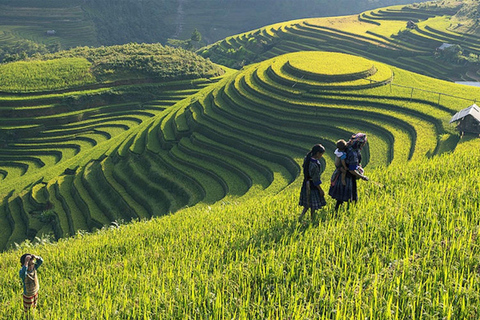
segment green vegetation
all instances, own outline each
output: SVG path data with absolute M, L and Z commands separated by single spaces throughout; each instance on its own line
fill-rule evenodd
M 123 164 L 115 171 L 109 157 L 102 167 L 88 163 L 93 159 L 101 159 L 111 148 L 115 149 L 127 137 L 152 124 L 153 117 L 162 113 L 173 104 L 195 93 L 216 80 L 213 76 L 223 73 L 223 70 L 191 52 L 155 45 L 131 45 L 94 49 L 80 48 L 23 62 L 16 62 L 2 65 L 2 83 L 0 99 L 0 151 L 1 193 L 5 204 L 1 219 L 6 224 L 2 247 L 7 243 L 11 244 L 46 233 L 52 233 L 56 239 L 74 234 L 78 230 L 92 230 L 112 221 L 121 219 L 125 221 L 135 218 L 161 214 L 183 206 L 179 204 L 165 207 L 154 203 L 145 209 L 133 201 L 145 202 L 134 195 L 122 201 L 128 191 L 134 192 L 128 181 L 132 178 L 122 176 L 124 172 Z M 134 139 L 137 152 L 142 153 L 145 148 L 140 148 L 142 139 Z M 19 201 L 25 203 L 33 196 L 36 201 L 26 206 L 18 206 Z M 39 219 L 47 210 L 55 219 Z M 38 196 L 37 189 L 45 184 L 49 186 Z M 102 197 L 109 197 L 114 202 L 102 204 Z M 146 130 L 138 135 L 146 142 Z M 116 180 L 126 182 L 126 187 Z M 147 58 L 150 64 L 142 64 Z M 124 215 L 118 215 L 115 211 L 121 211 Z M 121 191 L 108 190 L 113 187 Z M 12 190 L 17 190 L 12 198 Z
M 336 15 L 362 11 L 372 7 L 369 0 L 343 0 L 334 6 L 327 0 L 299 0 L 294 3 L 289 0 L 263 0 L 251 2 L 246 6 L 242 2 L 214 0 L 194 0 L 182 2 L 175 0 L 130 1 L 98 0 L 48 0 L 44 1 L 30 0 L 0 0 L 0 62 L 16 61 L 36 53 L 55 52 L 81 46 L 119 45 L 133 42 L 140 43 L 170 43 L 174 46 L 187 45 L 191 50 L 241 31 L 259 27 L 263 25 L 293 19 L 300 16 L 307 17 Z M 377 6 L 386 6 L 405 2 L 398 0 L 378 0 Z
M 469 80 L 474 81 L 478 79 L 480 44 L 477 32 L 477 18 L 468 20 L 463 14 L 461 24 L 459 16 L 468 8 L 472 8 L 472 3 L 461 3 L 453 1 L 443 1 L 382 8 L 364 12 L 358 15 L 297 20 L 279 23 L 227 38 L 207 47 L 197 50 L 201 55 L 221 64 L 236 68 L 256 62 L 260 62 L 285 53 L 301 51 L 325 51 L 352 54 L 385 63 L 432 77 L 449 80 Z M 453 44 L 455 49 L 437 50 L 443 43 Z M 463 26 L 465 25 L 471 26 L 467 31 Z
M 96 78 L 102 81 L 129 80 L 133 80 L 137 78 L 153 78 L 156 80 L 170 80 L 193 79 L 203 77 L 212 77 L 224 73 L 219 67 L 214 65 L 192 52 L 179 48 L 174 48 L 157 44 L 140 44 L 132 43 L 126 45 L 95 48 L 81 47 L 52 54 L 47 54 L 40 58 L 45 60 L 72 57 L 83 57 L 92 63 L 91 69 Z
M 0 65 L 0 91 L 43 91 L 60 89 L 93 83 L 95 79 L 89 71 L 91 63 L 82 58 L 66 58 L 62 59 L 30 62 L 17 62 Z
M 78 46 L 99 46 L 98 34 L 92 19 L 88 17 L 82 8 L 80 1 L 44 1 L 40 3 L 36 1 L 0 1 L 0 62 L 6 62 L 19 60 L 37 53 L 55 52 L 60 50 Z
M 75 238 L 33 247 L 25 243 L 20 249 L 3 253 L 0 262 L 4 275 L 0 281 L 1 305 L 0 316 L 18 318 L 22 313 L 18 275 L 18 258 L 22 252 L 35 252 L 46 260 L 40 272 L 41 289 L 40 306 L 36 316 L 40 319 L 151 318 L 285 318 L 308 319 L 355 318 L 394 319 L 438 317 L 448 319 L 478 318 L 478 271 L 478 200 L 479 189 L 478 154 L 469 151 L 479 143 L 474 140 L 463 142 L 455 153 L 367 171 L 374 182 L 385 184 L 385 189 L 369 182 L 360 184 L 361 199 L 357 205 L 334 215 L 332 202 L 323 210 L 318 224 L 301 225 L 297 223 L 299 180 L 279 194 L 265 194 L 212 205 L 199 205 L 159 219 L 104 229 L 92 235 L 77 234 Z M 459 175 L 459 168 L 472 168 Z
M 204 79 L 130 85 L 78 91 L 73 96 L 40 94 L 37 99 L 53 103 L 37 109 L 33 99 L 25 110 L 25 118 L 5 120 L 5 132 L 16 133 L 4 136 L 1 169 L 3 173 L 0 191 L 5 195 L 7 205 L 27 198 L 45 182 L 48 186 L 32 206 L 23 208 L 15 206 L 4 212 L 7 221 L 11 221 L 8 236 L 2 246 L 8 248 L 25 239 L 33 239 L 52 229 L 56 239 L 76 233 L 78 229 L 91 231 L 113 221 L 127 221 L 164 215 L 198 203 L 214 203 L 223 199 L 247 198 L 258 193 L 280 191 L 296 180 L 300 173 L 299 163 L 310 146 L 321 141 L 330 150 L 339 137 L 347 138 L 355 131 L 367 132 L 370 143 L 363 160 L 371 167 L 383 166 L 428 157 L 453 150 L 458 140 L 448 122 L 452 114 L 469 102 L 464 97 L 478 99 L 479 90 L 424 77 L 381 63 L 345 54 L 299 52 L 285 55 L 247 67 L 237 72 L 230 71 L 215 84 Z M 33 212 L 42 212 L 50 209 L 57 218 L 53 221 L 38 220 Z M 18 115 L 24 109 L 15 107 L 8 111 Z M 35 127 L 17 127 L 27 121 Z M 325 160 L 331 167 L 332 153 Z M 162 102 L 172 101 L 173 105 L 165 107 Z M 70 60 L 68 51 L 62 59 Z
M 452 114 L 480 99 L 479 88 L 458 85 L 404 70 L 403 66 L 448 78 L 464 72 L 427 53 L 439 39 L 460 37 L 453 31 L 441 31 L 455 7 L 431 4 L 377 9 L 352 17 L 290 21 L 229 38 L 201 51 L 217 61 L 232 62 L 242 70 L 223 68 L 182 49 L 140 44 L 95 48 L 82 47 L 0 66 L 15 73 L 26 65 L 29 74 L 5 82 L 0 97 L 0 268 L 5 271 L 0 283 L 0 319 L 21 317 L 17 260 L 23 252 L 32 251 L 46 258 L 41 273 L 40 319 L 153 318 L 325 319 L 366 318 L 377 319 L 478 318 L 478 187 L 478 138 L 471 136 L 460 137 L 449 123 Z M 298 194 L 302 178 L 300 163 L 313 144 L 321 143 L 326 146 L 324 181 L 325 190 L 333 167 L 335 140 L 365 131 L 369 142 L 361 153 L 370 181 L 359 184 L 360 201 L 333 214 L 333 200 L 322 210 L 319 221 L 298 223 Z M 392 35 L 385 32 L 415 18 L 416 27 Z M 468 49 L 476 51 L 476 42 L 469 38 Z M 53 83 L 46 80 L 53 74 L 60 75 Z M 63 69 L 76 70 L 60 76 Z
M 162 80 L 181 80 L 203 78 L 209 78 L 221 75 L 224 71 L 207 60 L 189 51 L 177 48 L 165 47 L 159 44 L 130 44 L 126 45 L 95 48 L 81 47 L 52 54 L 42 55 L 28 61 L 14 62 L 0 65 L 0 92 L 14 92 L 51 91 L 65 89 L 72 89 L 76 87 L 86 87 L 92 91 L 71 92 L 78 97 L 96 94 L 92 89 L 123 84 L 158 82 Z M 46 94 L 42 96 L 24 96 L 17 100 L 23 100 L 27 99 L 51 101 L 58 97 L 51 94 Z M 8 95 L 0 98 L 8 103 L 15 98 Z M 149 91 L 142 86 L 140 91 Z M 16 100 L 15 104 L 21 104 Z

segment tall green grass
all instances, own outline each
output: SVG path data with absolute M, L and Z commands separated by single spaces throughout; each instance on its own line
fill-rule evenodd
M 116 228 L 107 228 L 91 235 L 78 234 L 75 238 L 33 247 L 26 243 L 18 250 L 4 252 L 0 257 L 0 265 L 3 275 L 0 280 L 0 318 L 19 319 L 22 313 L 18 258 L 23 252 L 34 252 L 46 260 L 39 272 L 41 284 L 40 299 L 36 319 L 328 319 L 475 319 L 479 317 L 479 216 L 480 173 L 478 165 L 478 139 L 460 143 L 455 153 L 369 171 L 371 182 L 360 183 L 360 201 L 356 206 L 344 207 L 335 216 L 331 198 L 328 206 L 320 211 L 318 223 L 297 224 L 299 209 L 297 205 L 299 180 L 280 194 L 230 200 L 211 205 L 201 205 L 183 210 L 174 215 L 147 222 L 143 221 Z
M 42 61 L 21 61 L 0 65 L 0 91 L 38 91 L 55 90 L 93 83 L 97 80 L 90 71 L 91 63 L 84 58 L 63 58 L 59 59 Z

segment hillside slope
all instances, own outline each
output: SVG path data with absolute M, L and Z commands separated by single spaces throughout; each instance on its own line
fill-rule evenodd
M 272 25 L 227 38 L 198 51 L 201 55 L 221 64 L 237 68 L 290 52 L 309 50 L 314 51 L 328 51 L 348 53 L 380 61 L 405 69 L 433 77 L 448 80 L 465 80 L 476 81 L 480 79 L 479 70 L 480 38 L 477 32 L 476 20 L 461 14 L 468 7 L 466 3 L 444 1 L 440 3 L 434 2 L 404 6 L 395 6 L 366 11 L 358 15 L 296 20 Z M 439 49 L 444 43 L 452 46 L 444 50 Z
M 396 319 L 417 318 L 467 319 L 479 317 L 480 291 L 478 277 L 480 251 L 478 206 L 480 193 L 478 139 L 464 139 L 457 147 L 454 153 L 366 171 L 374 182 L 385 184 L 385 189 L 371 182 L 360 183 L 360 203 L 334 215 L 332 200 L 321 212 L 321 219 L 315 224 L 297 224 L 299 180 L 278 195 L 268 193 L 247 199 L 188 208 L 168 217 L 130 224 L 119 228 L 107 228 L 93 235 L 78 234 L 75 238 L 33 247 L 25 243 L 20 249 L 0 254 L 0 268 L 4 271 L 0 281 L 0 318 L 21 318 L 20 282 L 18 278 L 19 256 L 27 251 L 42 256 L 46 263 L 38 270 L 41 283 L 39 306 L 36 319 L 87 319 L 110 318 L 141 319 L 230 318 L 253 319 L 320 319 L 345 318 Z
M 0 0 L 0 63 L 4 58 L 9 61 L 23 58 L 25 54 L 30 55 L 36 52 L 42 52 L 63 50 L 78 46 L 116 45 L 134 42 L 141 43 L 167 43 L 168 38 L 189 39 L 194 30 L 198 29 L 203 37 L 202 43 L 211 43 L 225 37 L 268 24 L 303 17 L 326 16 L 356 13 L 379 6 L 385 6 L 406 2 L 399 0 L 381 0 L 373 2 L 365 0 L 345 0 L 334 2 L 323 0 L 259 0 L 255 1 L 221 0 L 162 0 L 140 1 L 90 0 L 47 0 L 43 1 L 27 0 L 12 1 L 8 0 Z
M 217 82 L 203 80 L 113 87 L 114 92 L 97 93 L 86 90 L 67 100 L 72 102 L 72 109 L 59 109 L 58 102 L 38 103 L 12 111 L 18 117 L 20 111 L 41 113 L 51 108 L 58 112 L 49 116 L 9 119 L 9 132 L 15 132 L 4 145 L 0 164 L 2 203 L 0 207 L 0 221 L 3 231 L 0 245 L 9 247 L 21 241 L 53 233 L 56 239 L 72 235 L 78 230 L 93 230 L 114 221 L 127 221 L 174 213 L 182 207 L 246 197 L 265 191 L 271 192 L 283 190 L 299 176 L 302 157 L 314 143 L 323 143 L 331 152 L 337 139 L 349 137 L 353 132 L 366 132 L 369 136 L 369 144 L 364 153 L 364 164 L 373 167 L 428 157 L 454 149 L 459 137 L 448 123 L 454 113 L 480 98 L 478 88 L 462 86 L 418 75 L 375 61 L 339 53 L 300 52 L 277 57 L 236 72 L 230 71 Z M 33 95 L 30 99 L 54 99 L 50 96 Z M 330 151 L 326 160 L 329 164 L 333 155 Z M 117 101 L 130 97 L 131 101 Z M 7 106 L 10 98 L 4 97 Z
M 54 178 L 71 183 L 77 168 L 102 157 L 111 148 L 117 148 L 134 131 L 151 123 L 154 116 L 162 114 L 171 106 L 216 81 L 215 77 L 225 72 L 221 68 L 188 51 L 163 47 L 159 45 L 129 45 L 95 49 L 81 48 L 61 53 L 46 60 L 36 60 L 1 65 L 0 122 L 0 156 L 1 232 L 0 241 L 3 247 L 9 239 L 19 242 L 36 234 L 51 233 L 57 237 L 66 236 L 78 230 L 91 230 L 117 218 L 116 213 L 108 219 L 93 223 L 88 208 L 78 193 L 73 194 L 60 182 L 47 183 Z

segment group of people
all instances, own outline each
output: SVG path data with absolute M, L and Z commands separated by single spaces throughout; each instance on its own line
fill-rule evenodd
M 347 202 L 356 202 L 358 198 L 357 189 L 357 179 L 368 180 L 361 166 L 361 150 L 367 141 L 367 136 L 363 133 L 357 133 L 352 136 L 348 142 L 341 140 L 337 141 L 337 148 L 335 151 L 335 170 L 331 178 L 329 194 L 332 198 L 336 200 L 335 210 L 338 210 L 342 203 Z M 303 172 L 304 178 L 301 190 L 299 204 L 304 207 L 299 220 L 302 220 L 306 212 L 310 209 L 312 221 L 315 220 L 315 214 L 316 210 L 326 206 L 325 193 L 322 188 L 321 174 L 323 171 L 322 164 L 320 160 L 326 151 L 322 144 L 316 144 L 306 156 L 303 163 Z M 20 262 L 22 266 L 19 273 L 23 283 L 23 299 L 24 309 L 26 313 L 37 306 L 39 285 L 37 271 L 43 262 L 41 257 L 30 254 L 25 254 L 20 257 Z
M 357 179 L 368 181 L 368 178 L 364 175 L 364 171 L 361 165 L 361 150 L 367 142 L 367 136 L 363 132 L 352 135 L 348 142 L 342 139 L 337 141 L 335 153 L 335 170 L 331 178 L 329 191 L 329 195 L 336 200 L 335 211 L 345 202 L 355 202 L 358 200 L 357 187 Z M 303 166 L 303 172 L 304 178 L 301 189 L 299 205 L 304 207 L 299 219 L 302 220 L 306 212 L 310 209 L 312 222 L 315 219 L 315 212 L 327 204 L 325 198 L 325 193 L 321 186 L 322 182 L 320 177 L 322 172 L 322 164 L 320 160 L 323 156 L 326 150 L 321 144 L 316 144 L 311 150 L 304 159 Z

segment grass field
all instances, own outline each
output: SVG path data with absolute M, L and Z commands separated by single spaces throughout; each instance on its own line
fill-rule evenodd
M 209 57 L 212 61 L 237 68 L 249 63 L 262 61 L 284 53 L 302 51 L 317 51 L 338 52 L 357 55 L 428 76 L 448 80 L 476 80 L 479 67 L 477 57 L 480 50 L 474 19 L 465 17 L 465 9 L 472 4 L 463 3 L 465 6 L 463 10 L 458 2 L 445 1 L 441 3 L 426 3 L 387 7 L 364 12 L 358 15 L 294 20 L 267 26 L 238 35 L 232 36 L 204 48 L 199 49 L 198 53 L 205 57 Z M 442 43 L 457 44 L 463 48 L 460 56 L 451 57 L 436 50 Z M 407 21 L 415 22 L 415 28 L 407 28 Z M 466 31 L 463 25 L 469 25 L 470 29 Z
M 0 267 L 5 272 L 0 281 L 0 318 L 16 319 L 22 316 L 18 257 L 28 250 L 46 259 L 40 271 L 41 293 L 36 319 L 452 319 L 478 319 L 478 271 L 479 267 L 478 232 L 479 168 L 478 137 L 469 134 L 461 138 L 449 122 L 452 115 L 480 99 L 480 89 L 451 83 L 400 68 L 423 69 L 425 74 L 461 75 L 463 71 L 424 54 L 434 42 L 445 38 L 468 39 L 471 50 L 477 48 L 474 39 L 445 29 L 452 7 L 423 5 L 383 8 L 363 13 L 356 20 L 346 17 L 292 21 L 230 37 L 201 52 L 216 61 L 248 63 L 238 71 L 216 65 L 189 52 L 156 45 L 130 45 L 98 48 L 79 48 L 29 61 L 2 65 L 4 77 L 0 95 Z M 361 160 L 371 181 L 359 183 L 360 201 L 335 212 L 331 197 L 316 221 L 298 222 L 298 195 L 302 179 L 301 162 L 313 144 L 322 143 L 325 147 L 323 186 L 326 191 L 333 168 L 335 141 L 363 131 L 369 138 Z M 395 28 L 411 19 L 418 21 L 417 29 L 391 36 L 371 28 Z M 14 76 L 25 69 L 23 77 Z
M 114 228 L 106 228 L 92 235 L 77 234 L 75 238 L 33 247 L 25 243 L 20 250 L 4 252 L 0 264 L 5 273 L 1 280 L 1 317 L 21 317 L 19 269 L 18 257 L 24 252 L 34 252 L 46 260 L 39 272 L 41 284 L 39 308 L 35 319 L 62 319 L 131 318 L 142 319 L 229 318 L 328 319 L 361 318 L 384 319 L 428 318 L 465 319 L 478 317 L 478 223 L 477 219 L 479 186 L 478 153 L 470 153 L 471 148 L 478 148 L 478 141 L 468 139 L 459 144 L 455 152 L 431 159 L 367 170 L 373 182 L 360 184 L 360 202 L 349 209 L 344 208 L 334 215 L 332 200 L 322 212 L 317 223 L 297 224 L 299 209 L 297 203 L 299 180 L 279 194 L 266 193 L 246 199 L 230 199 L 211 205 L 198 205 L 170 216 Z M 472 169 L 458 174 L 462 166 Z
M 186 80 L 155 84 L 138 84 L 78 91 L 71 97 L 69 92 L 50 95 L 46 93 L 17 95 L 14 101 L 5 96 L 5 105 L 29 103 L 28 107 L 7 107 L 3 109 L 6 121 L 9 114 L 25 114 L 24 118 L 9 118 L 5 123 L 13 134 L 4 136 L 5 145 L 1 152 L 2 183 L 0 190 L 4 194 L 3 223 L 8 231 L 2 246 L 7 248 L 26 239 L 34 239 L 52 231 L 55 239 L 74 234 L 79 230 L 92 231 L 114 220 L 126 221 L 164 215 L 198 203 L 214 203 L 228 197 L 246 197 L 264 191 L 283 190 L 300 175 L 299 165 L 304 154 L 315 143 L 323 143 L 330 151 L 338 138 L 347 138 L 354 132 L 368 133 L 370 143 L 365 152 L 364 162 L 370 167 L 378 167 L 432 156 L 453 150 L 458 140 L 452 126 L 448 124 L 451 115 L 479 97 L 478 89 L 461 86 L 415 74 L 379 62 L 340 53 L 312 52 L 298 52 L 280 56 L 236 71 L 231 70 L 221 79 Z M 43 184 L 49 185 L 43 197 L 31 204 L 32 190 Z M 57 219 L 52 222 L 42 222 L 35 214 L 50 210 Z M 328 153 L 325 162 L 331 166 L 332 153 Z M 29 205 L 18 206 L 18 198 Z M 64 57 L 62 61 L 70 62 L 72 58 Z M 36 126 L 22 127 L 26 122 Z M 36 100 L 49 103 L 36 105 Z M 131 101 L 119 103 L 127 97 Z
M 90 84 L 97 81 L 90 71 L 91 63 L 85 59 L 79 58 L 66 58 L 63 59 L 33 62 L 16 62 L 0 66 L 0 91 L 19 92 L 44 91 L 61 89 Z

